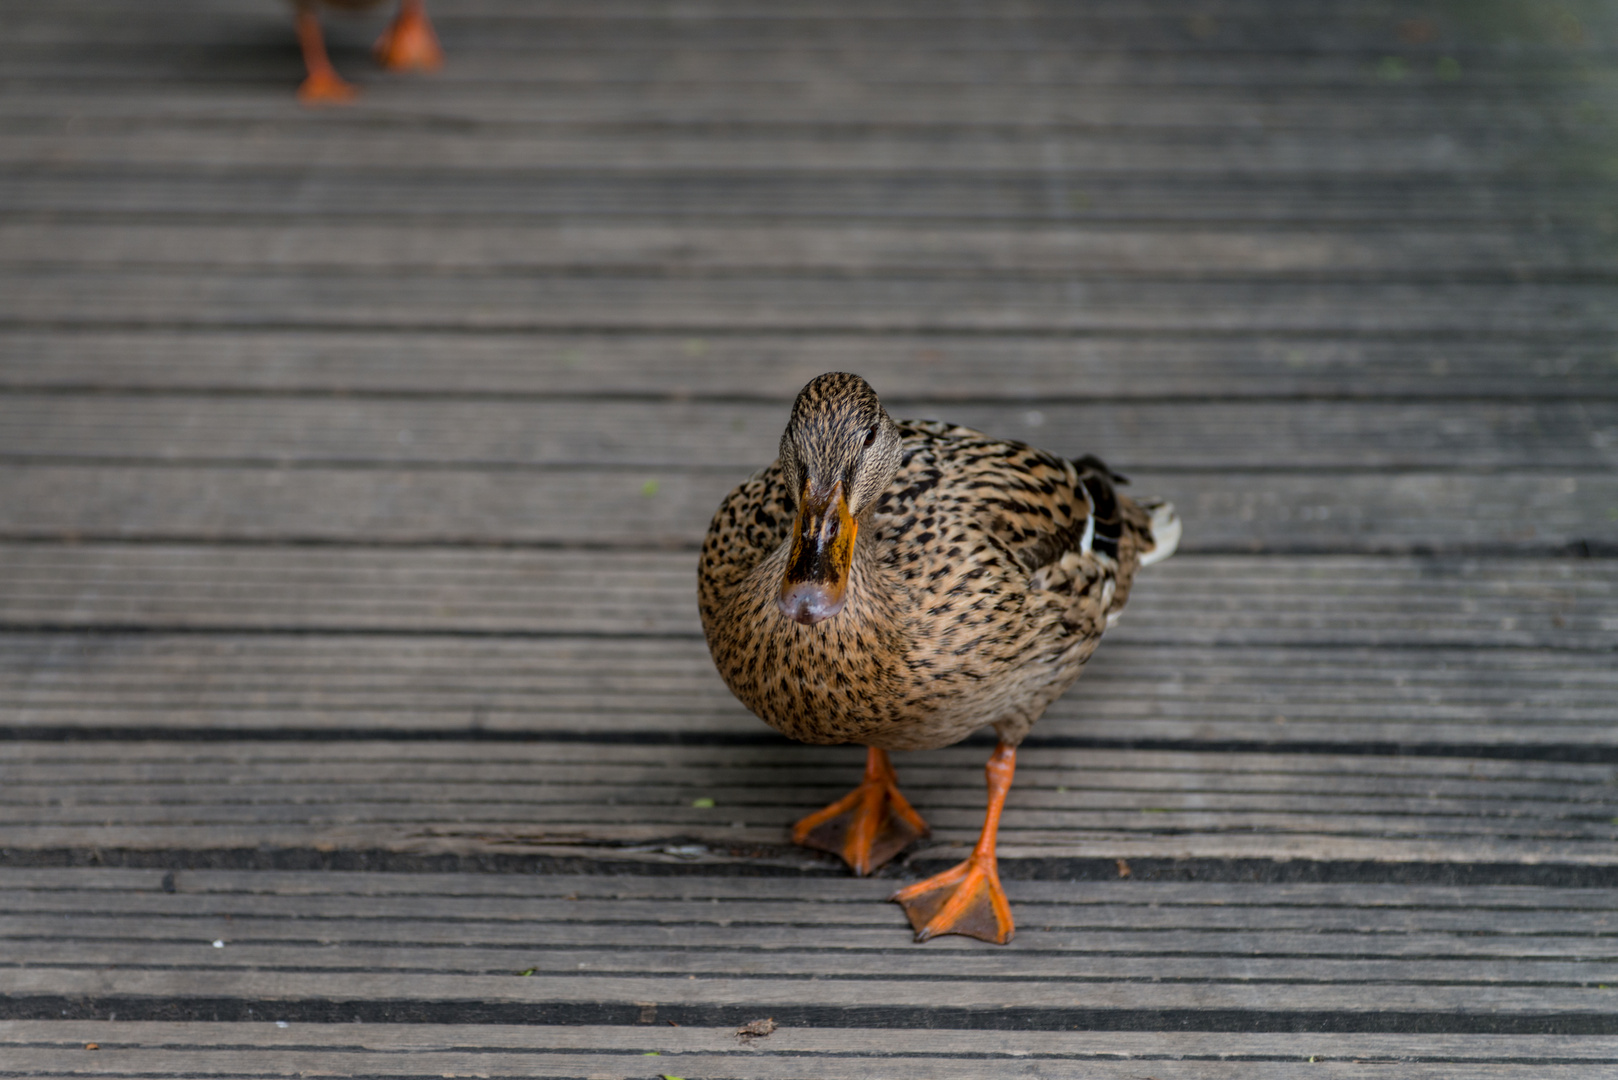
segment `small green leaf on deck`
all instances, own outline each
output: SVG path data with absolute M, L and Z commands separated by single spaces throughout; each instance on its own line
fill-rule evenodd
M 692 800 L 691 806 L 695 808 L 704 808 L 702 809 L 712 808 L 716 805 L 714 798 L 705 797 Z
M 1401 58 L 1394 56 L 1384 56 L 1376 68 L 1376 75 L 1385 81 L 1392 82 L 1402 81 L 1407 75 L 1407 65 Z
M 534 975 L 537 969 L 533 968 L 529 968 L 517 973 L 518 977 L 525 977 Z
M 1142 808 L 1141 812 L 1145 813 L 1156 814 L 1166 813 L 1170 812 L 1170 808 L 1151 807 L 1147 808 Z
M 686 355 L 693 357 L 701 356 L 705 354 L 708 347 L 706 342 L 701 339 L 687 339 L 683 345 L 683 350 Z
M 645 481 L 642 486 L 641 491 L 642 495 L 646 497 L 652 497 L 656 495 L 660 489 L 660 481 L 653 479 Z
M 1461 75 L 1461 66 L 1457 60 L 1448 56 L 1442 56 L 1435 63 L 1435 74 L 1441 81 L 1454 81 L 1459 79 Z
M 1089 196 L 1085 193 L 1081 191 L 1075 191 L 1070 193 L 1069 198 L 1069 202 L 1072 209 L 1079 211 L 1084 211 L 1091 208 L 1092 202 Z

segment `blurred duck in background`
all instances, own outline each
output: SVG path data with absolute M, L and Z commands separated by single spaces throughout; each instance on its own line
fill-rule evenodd
M 350 101 L 356 96 L 356 88 L 337 74 L 327 55 L 318 10 L 322 6 L 349 11 L 359 11 L 377 6 L 383 0 L 295 0 L 297 31 L 308 75 L 298 91 L 299 100 L 308 105 L 338 104 Z M 390 71 L 432 71 L 442 67 L 442 51 L 425 9 L 424 0 L 400 0 L 397 16 L 377 42 L 374 50 L 379 62 Z

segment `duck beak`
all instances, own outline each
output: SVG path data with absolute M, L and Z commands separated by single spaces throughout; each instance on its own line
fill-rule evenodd
M 812 625 L 835 615 L 843 609 L 858 525 L 851 516 L 840 480 L 827 492 L 817 493 L 811 484 L 806 483 L 800 497 L 789 564 L 777 600 L 778 606 L 785 615 L 804 625 Z

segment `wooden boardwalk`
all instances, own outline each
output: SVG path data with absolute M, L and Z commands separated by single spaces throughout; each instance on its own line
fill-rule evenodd
M 539 1076 L 565 1078 L 1581 1078 L 1618 1073 L 1618 23 L 1610 5 L 1136 0 L 940 4 L 914 0 L 436 0 L 448 69 L 426 80 L 376 75 L 363 54 L 382 17 L 332 22 L 335 61 L 364 91 L 351 109 L 305 113 L 287 8 L 267 0 L 5 2 L 0 135 L 0 1077 Z M 771 457 L 793 392 L 828 368 L 863 372 L 900 416 L 945 416 L 1071 454 L 1095 452 L 1183 510 L 1182 553 L 1141 579 L 1125 619 L 1029 741 L 1002 825 L 1002 863 L 1020 932 L 1005 949 L 955 937 L 916 947 L 890 890 L 959 858 L 981 823 L 983 744 L 900 757 L 900 776 L 936 836 L 875 881 L 786 843 L 785 825 L 856 781 L 860 751 L 790 745 L 744 712 L 712 672 L 694 612 L 694 548 L 721 493 Z

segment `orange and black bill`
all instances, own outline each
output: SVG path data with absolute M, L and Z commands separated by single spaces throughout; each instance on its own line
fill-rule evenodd
M 783 613 L 801 624 L 812 625 L 835 615 L 843 609 L 858 525 L 851 516 L 840 480 L 825 492 L 817 492 L 813 484 L 806 484 L 799 501 L 789 565 L 783 579 L 777 602 Z

